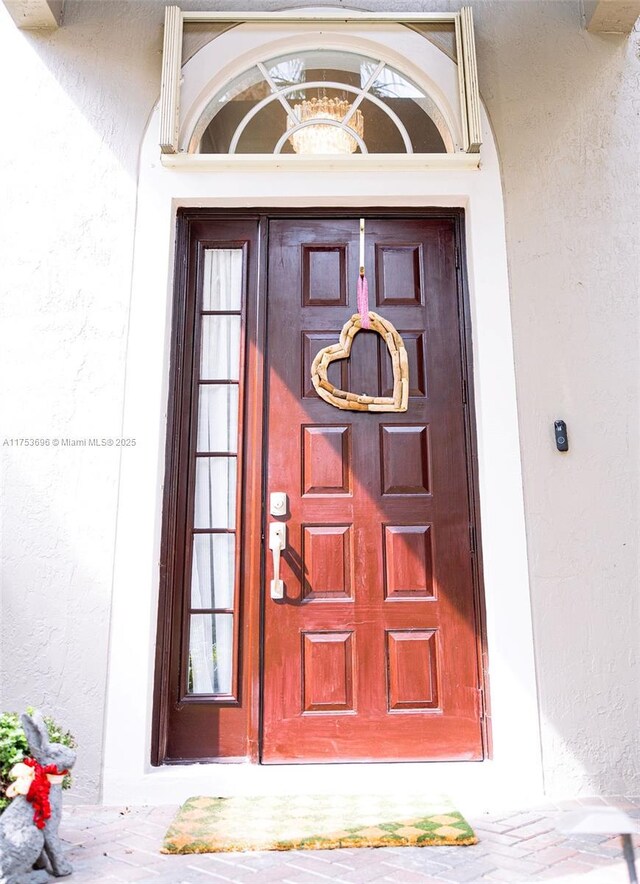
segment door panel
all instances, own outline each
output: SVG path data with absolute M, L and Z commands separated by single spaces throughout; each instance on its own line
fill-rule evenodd
M 282 559 L 285 599 L 270 599 L 271 557 L 267 559 L 264 611 L 263 761 L 308 761 L 478 759 L 482 757 L 477 642 L 470 535 L 470 522 L 455 234 L 452 219 L 367 220 L 366 259 L 370 306 L 391 321 L 405 340 L 410 366 L 410 399 L 407 413 L 341 412 L 318 398 L 310 382 L 310 364 L 318 350 L 336 341 L 343 324 L 356 309 L 355 287 L 358 271 L 358 220 L 272 220 L 270 224 L 268 289 L 267 492 L 284 491 L 288 495 L 287 546 Z M 353 392 L 389 396 L 392 384 L 391 359 L 379 335 L 362 330 L 354 340 L 350 359 L 331 365 L 330 381 Z

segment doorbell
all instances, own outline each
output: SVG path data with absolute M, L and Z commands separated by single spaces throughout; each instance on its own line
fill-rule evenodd
M 561 452 L 565 452 L 569 449 L 566 423 L 562 420 L 554 420 L 554 431 L 557 450 Z

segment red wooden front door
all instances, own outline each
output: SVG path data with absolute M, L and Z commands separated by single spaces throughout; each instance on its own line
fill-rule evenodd
M 288 541 L 281 565 L 285 598 L 272 600 L 268 586 L 274 574 L 271 553 L 267 551 L 265 578 L 262 759 L 266 762 L 309 761 L 479 759 L 483 756 L 477 628 L 474 595 L 460 308 L 454 222 L 451 218 L 367 220 L 366 263 L 371 308 L 390 320 L 403 337 L 409 358 L 410 392 L 408 412 L 376 414 L 338 410 L 317 397 L 310 379 L 311 362 L 318 350 L 337 341 L 341 327 L 356 310 L 358 219 L 271 220 L 269 232 L 267 366 L 267 509 L 271 492 L 285 492 L 289 503 L 285 517 L 266 515 L 265 547 L 271 522 L 284 522 Z M 391 361 L 380 336 L 363 330 L 355 338 L 349 360 L 330 366 L 331 383 L 354 392 L 390 396 L 392 385 Z

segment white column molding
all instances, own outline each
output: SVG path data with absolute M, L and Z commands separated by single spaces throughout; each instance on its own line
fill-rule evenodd
M 162 154 L 176 153 L 178 149 L 180 83 L 182 60 L 183 16 L 181 9 L 177 6 L 168 6 L 165 11 L 165 17 L 162 74 L 160 102 L 160 145 Z
M 462 59 L 458 58 L 458 64 L 464 71 L 466 114 L 468 137 L 468 144 L 467 151 L 471 153 L 479 153 L 482 142 L 482 137 L 480 115 L 480 106 L 473 15 L 471 7 L 463 7 L 460 11 L 460 29 L 462 48 Z
M 640 15 L 640 0 L 598 0 L 585 5 L 585 10 L 588 30 L 595 33 L 610 33 L 627 34 L 631 32 Z

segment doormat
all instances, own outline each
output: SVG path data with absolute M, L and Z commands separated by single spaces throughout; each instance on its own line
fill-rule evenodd
M 168 854 L 192 854 L 237 851 L 323 849 L 400 846 L 469 845 L 477 843 L 476 835 L 461 814 L 445 801 L 433 803 L 420 796 L 308 796 L 261 796 L 222 798 L 201 796 L 189 798 L 178 811 L 166 834 L 161 852 Z

